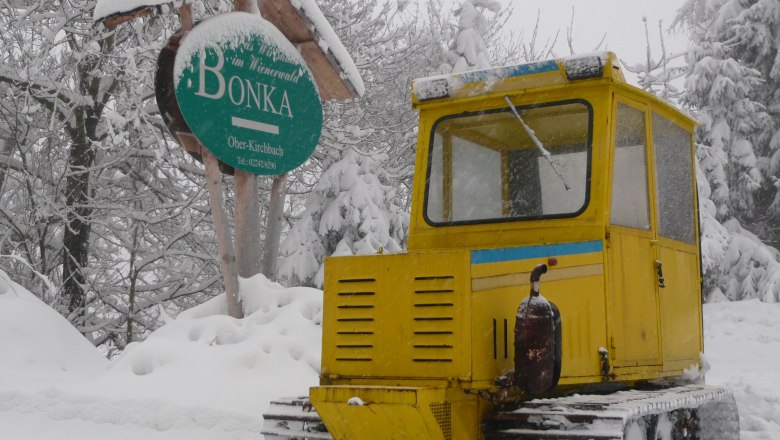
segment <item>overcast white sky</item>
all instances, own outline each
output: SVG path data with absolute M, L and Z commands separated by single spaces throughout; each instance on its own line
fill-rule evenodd
M 622 59 L 639 61 L 644 58 L 646 40 L 642 17 L 647 17 L 651 43 L 658 45 L 658 21 L 662 19 L 667 46 L 678 50 L 685 47 L 687 38 L 678 31 L 676 36 L 667 32 L 684 0 L 545 0 L 498 0 L 505 5 L 511 4 L 514 10 L 511 22 L 520 27 L 528 29 L 535 23 L 537 11 L 541 13 L 540 26 L 552 35 L 556 29 L 561 29 L 560 42 L 561 54 L 569 54 L 565 44 L 565 29 L 570 23 L 572 8 L 574 8 L 574 27 L 573 40 L 576 51 L 591 51 L 606 32 L 606 47 L 617 53 Z

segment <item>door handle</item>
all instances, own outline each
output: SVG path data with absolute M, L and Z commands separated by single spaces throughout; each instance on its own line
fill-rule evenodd
M 660 260 L 656 260 L 655 262 L 656 272 L 657 272 L 658 284 L 659 288 L 665 288 L 665 281 L 663 271 L 663 264 Z

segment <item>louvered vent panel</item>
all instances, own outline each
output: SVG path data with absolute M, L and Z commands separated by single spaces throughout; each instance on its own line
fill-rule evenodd
M 458 327 L 455 317 L 455 284 L 453 276 L 427 276 L 415 278 L 412 317 L 413 342 L 412 347 L 412 360 L 416 363 L 452 363 L 454 358 L 454 350 L 455 332 Z
M 336 361 L 350 363 L 371 362 L 374 358 L 376 323 L 376 280 L 372 278 L 347 278 L 339 280 L 337 285 L 336 322 Z

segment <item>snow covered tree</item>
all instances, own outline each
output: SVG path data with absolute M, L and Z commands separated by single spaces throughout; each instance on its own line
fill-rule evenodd
M 501 6 L 499 2 L 494 0 L 463 0 L 462 6 L 453 13 L 458 19 L 457 30 L 454 35 L 447 54 L 448 64 L 439 68 L 443 72 L 461 72 L 471 70 L 488 68 L 492 65 L 486 43 L 486 39 L 489 33 L 489 21 L 485 15 L 486 10 L 496 14 L 500 12 Z
M 382 167 L 385 157 L 370 157 L 360 154 L 350 147 L 335 154 L 330 163 L 325 163 L 325 170 L 307 200 L 307 205 L 302 217 L 294 225 L 281 246 L 282 257 L 279 270 L 280 276 L 291 284 L 323 286 L 323 257 L 333 255 L 362 255 L 380 252 L 397 252 L 401 250 L 408 230 L 408 215 L 403 207 L 398 204 L 399 199 L 387 172 Z
M 776 250 L 764 244 L 761 240 L 777 245 L 780 228 L 778 181 L 780 170 L 779 98 L 780 74 L 780 4 L 775 0 L 688 0 L 680 11 L 677 22 L 689 26 L 693 42 L 688 55 L 688 64 L 683 101 L 694 111 L 701 124 L 697 132 L 697 156 L 700 173 L 699 186 L 702 234 L 702 264 L 704 272 L 705 294 L 712 298 L 726 298 L 733 300 L 758 297 L 767 301 L 777 301 L 780 290 L 775 272 L 779 269 Z M 748 232 L 743 225 L 755 233 Z
M 642 63 L 629 64 L 621 60 L 625 69 L 637 75 L 638 79 L 637 86 L 668 101 L 678 100 L 682 95 L 683 91 L 678 89 L 673 82 L 685 75 L 687 67 L 679 62 L 686 55 L 685 51 L 677 53 L 667 53 L 662 21 L 658 22 L 660 49 L 660 54 L 657 59 L 653 56 L 647 19 L 643 17 L 646 39 L 646 59 Z
M 217 290 L 219 278 L 212 233 L 206 222 L 208 207 L 203 189 L 202 172 L 180 148 L 168 141 L 154 101 L 153 79 L 158 51 L 178 23 L 174 16 L 157 15 L 111 30 L 91 21 L 95 1 L 54 2 L 44 1 L 29 5 L 16 1 L 0 0 L 0 138 L 4 139 L 0 169 L 3 177 L 0 195 L 0 266 L 16 279 L 28 281 L 28 287 L 63 314 L 95 344 L 105 344 L 110 349 L 124 346 L 127 342 L 158 327 L 162 307 L 174 312 L 204 300 L 210 289 Z M 57 292 L 42 286 L 40 274 L 51 280 Z
M 780 61 L 778 49 L 780 45 L 780 4 L 775 0 L 688 0 L 682 8 L 678 20 L 687 24 L 691 32 L 693 43 L 689 52 L 685 102 L 697 110 L 702 125 L 698 132 L 700 162 L 713 191 L 712 196 L 717 208 L 717 218 L 723 221 L 733 215 L 765 239 L 778 236 L 770 232 L 780 227 L 780 196 L 776 185 L 780 176 L 780 91 Z

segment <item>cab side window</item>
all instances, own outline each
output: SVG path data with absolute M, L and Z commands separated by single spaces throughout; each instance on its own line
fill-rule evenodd
M 649 231 L 650 225 L 648 191 L 647 157 L 645 112 L 641 111 L 622 103 L 618 103 L 617 107 L 616 128 L 616 136 L 612 191 L 611 224 Z
M 691 133 L 669 120 L 653 112 L 652 118 L 655 167 L 656 193 L 658 212 L 658 222 L 660 235 L 671 239 L 688 243 L 695 243 L 693 172 L 691 146 Z

